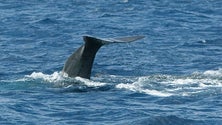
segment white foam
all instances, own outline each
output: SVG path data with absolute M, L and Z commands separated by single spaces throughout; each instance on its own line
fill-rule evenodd
M 142 90 L 142 92 L 143 92 L 150 95 L 162 97 L 166 97 L 174 95 L 173 93 L 165 92 L 163 92 L 155 90 L 150 90 L 146 89 L 148 90 Z
M 123 83 L 116 85 L 116 88 L 123 89 L 125 89 L 136 92 L 143 93 L 155 96 L 163 97 L 167 97 L 173 95 L 173 94 L 166 92 L 154 90 L 145 89 L 141 87 L 139 86 L 141 85 L 133 84 L 124 84 Z
M 190 84 L 194 84 L 198 82 L 198 80 L 189 78 L 184 78 L 186 79 L 176 79 L 172 81 L 167 81 L 173 84 L 179 84 L 183 85 Z
M 222 69 L 217 69 L 219 70 L 210 70 L 206 71 L 203 73 L 205 76 L 218 77 L 222 77 Z
M 131 83 L 121 83 L 117 85 L 116 84 L 116 88 L 122 89 L 126 89 L 132 91 L 143 93 L 155 96 L 166 97 L 175 95 L 176 96 L 188 96 L 210 90 L 215 88 L 222 87 L 222 69 L 218 69 L 220 70 L 209 70 L 202 73 L 194 73 L 189 76 L 181 76 L 161 75 L 156 75 L 140 77 L 138 79 Z
M 45 74 L 41 72 L 34 72 L 30 75 L 26 75 L 25 78 L 39 79 L 43 79 L 44 81 L 51 82 L 56 82 L 64 80 L 64 78 L 61 74 L 60 72 L 55 72 L 52 74 L 51 75 Z
M 88 86 L 91 87 L 97 87 L 106 85 L 106 83 L 99 82 L 91 81 L 91 80 L 79 77 L 76 77 L 75 79 L 81 82 L 82 83 L 83 83 Z
M 76 83 L 83 84 L 90 87 L 95 87 L 102 86 L 106 85 L 106 83 L 98 82 L 89 80 L 89 79 L 82 78 L 80 77 L 70 78 L 60 72 L 55 72 L 52 74 L 45 74 L 41 72 L 34 72 L 30 75 L 26 75 L 24 79 L 25 80 L 30 79 L 34 79 L 34 80 L 38 79 L 43 80 L 50 83 L 54 83 L 55 85 L 59 85 L 68 86 L 73 83 Z
M 210 70 L 200 73 L 202 72 L 196 72 L 188 76 L 184 76 L 162 75 L 155 75 L 139 77 L 124 77 L 109 75 L 111 76 L 103 76 L 98 78 L 96 77 L 91 80 L 86 79 L 79 77 L 74 78 L 70 78 L 65 76 L 60 72 L 55 72 L 51 74 L 45 74 L 41 72 L 34 72 L 30 75 L 26 75 L 24 78 L 12 81 L 12 82 L 19 81 L 31 81 L 36 80 L 39 82 L 38 80 L 55 84 L 63 87 L 67 87 L 71 86 L 76 83 L 85 85 L 89 87 L 97 87 L 104 86 L 108 84 L 117 84 L 114 86 L 118 89 L 124 89 L 140 93 L 144 93 L 150 95 L 163 97 L 174 96 L 172 95 L 179 96 L 188 96 L 193 94 L 197 94 L 202 92 L 205 91 L 219 87 L 222 87 L 222 69 L 218 69 L 220 70 Z M 106 80 L 106 83 L 102 82 Z M 5 80 L 4 80 L 6 82 L 10 82 Z
M 116 88 L 123 89 L 127 89 L 132 91 L 136 91 L 137 89 L 135 85 L 131 84 L 125 84 L 121 83 L 117 85 L 116 84 Z

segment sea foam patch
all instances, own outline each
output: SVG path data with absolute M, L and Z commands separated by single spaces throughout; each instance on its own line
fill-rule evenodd
M 216 90 L 221 92 L 222 88 L 222 68 L 217 70 L 210 70 L 202 72 L 195 72 L 189 75 L 178 76 L 172 75 L 154 75 L 138 77 L 128 77 L 108 75 L 97 77 L 92 77 L 92 80 L 85 79 L 80 77 L 72 78 L 65 76 L 60 72 L 55 72 L 51 74 L 45 74 L 41 72 L 34 72 L 29 75 L 25 75 L 23 78 L 15 80 L 1 80 L 2 82 L 9 83 L 13 83 L 18 82 L 27 83 L 31 82 L 38 83 L 49 83 L 58 87 L 62 87 L 63 88 L 68 87 L 72 87 L 84 86 L 88 88 L 93 87 L 97 88 L 106 87 L 106 86 L 118 89 L 123 89 L 135 92 L 142 93 L 154 96 L 164 97 L 173 96 L 188 96 L 205 92 L 212 92 L 217 93 Z
M 121 83 L 117 85 L 116 84 L 116 88 L 129 90 L 141 93 L 149 94 L 150 95 L 163 97 L 174 96 L 188 96 L 206 91 L 210 91 L 215 88 L 222 88 L 222 70 L 220 69 L 218 70 L 211 70 L 200 73 L 201 72 L 190 74 L 192 75 L 184 76 L 163 75 L 156 75 L 140 77 L 138 79 L 131 83 Z
M 99 82 L 94 81 L 79 77 L 72 78 L 62 75 L 62 73 L 60 72 L 55 72 L 52 74 L 45 74 L 41 72 L 33 72 L 32 74 L 24 76 L 26 77 L 22 79 L 25 80 L 23 79 L 30 80 L 30 79 L 35 80 L 41 80 L 47 82 L 52 83 L 56 85 L 63 85 L 68 86 L 73 84 L 77 85 L 82 84 L 80 85 L 85 85 L 89 87 L 95 87 L 107 85 L 105 84 L 107 83 Z
M 41 72 L 33 72 L 32 74 L 28 75 L 25 76 L 25 78 L 37 79 L 41 79 L 48 82 L 56 82 L 65 80 L 63 76 L 62 76 L 60 72 L 55 72 L 52 74 L 45 74 Z

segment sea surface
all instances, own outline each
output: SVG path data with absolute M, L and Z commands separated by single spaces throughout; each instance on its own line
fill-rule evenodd
M 6 125 L 10 124 L 39 125 L 50 124 L 55 125 L 82 124 L 103 125 L 101 124 L 131 125 L 222 125 L 222 0 L 119 0 L 0 0 L 0 125 Z M 61 71 L 66 60 L 75 50 L 83 44 L 82 36 L 89 35 L 104 38 L 109 38 L 122 36 L 145 35 L 144 39 L 125 44 L 113 44 L 102 47 L 97 54 L 94 63 L 91 79 L 75 78 L 69 78 L 61 75 Z

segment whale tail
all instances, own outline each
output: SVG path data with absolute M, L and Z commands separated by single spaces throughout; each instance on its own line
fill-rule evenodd
M 129 36 L 125 37 L 111 38 L 99 38 L 91 36 L 83 36 L 84 41 L 87 42 L 94 42 L 99 44 L 102 45 L 114 43 L 124 43 L 131 42 L 144 38 L 144 36 Z
M 100 47 L 107 44 L 116 43 L 122 43 L 131 42 L 144 38 L 144 36 L 133 36 L 129 37 L 113 38 L 98 38 L 90 36 L 83 36 L 83 38 L 85 42 L 85 44 L 83 45 L 75 52 L 69 57 L 64 66 L 62 72 L 66 74 L 70 77 L 74 77 L 78 76 L 84 78 L 90 79 L 91 72 L 95 56 Z

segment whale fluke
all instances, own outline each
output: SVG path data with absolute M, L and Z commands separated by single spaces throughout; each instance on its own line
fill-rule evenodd
M 100 47 L 101 47 L 104 45 L 114 43 L 124 43 L 131 42 L 144 38 L 144 36 L 132 36 L 128 37 L 112 38 L 98 38 L 90 36 L 83 36 L 83 38 L 85 42 L 85 44 L 83 45 L 74 52 L 67 60 L 63 68 L 62 72 L 63 76 L 65 74 L 69 76 L 67 77 L 80 77 L 88 79 L 90 79 L 91 72 L 95 56 Z

